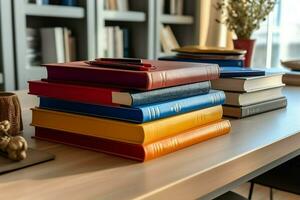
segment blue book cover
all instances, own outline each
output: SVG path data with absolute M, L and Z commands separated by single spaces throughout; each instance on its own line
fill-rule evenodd
M 241 77 L 259 76 L 263 76 L 265 75 L 265 71 L 264 70 L 248 68 L 232 67 L 220 67 L 220 77 L 223 78 Z
M 109 118 L 132 122 L 137 123 L 142 123 L 156 120 L 189 112 L 210 107 L 223 104 L 225 101 L 225 95 L 223 91 L 211 90 L 209 94 L 200 95 L 159 103 L 135 107 L 115 107 L 111 106 L 97 105 L 87 104 L 69 101 L 60 100 L 51 98 L 44 97 L 40 97 L 40 107 L 42 108 L 61 111 L 65 112 L 76 113 L 86 115 Z
M 208 63 L 217 64 L 221 67 L 229 67 L 227 66 L 234 67 L 243 67 L 244 65 L 244 60 L 213 60 L 201 59 L 185 58 L 181 58 L 174 56 L 166 56 L 164 57 L 160 57 L 159 60 L 173 61 L 190 62 Z

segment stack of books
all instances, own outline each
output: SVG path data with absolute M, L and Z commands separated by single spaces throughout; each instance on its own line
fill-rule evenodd
M 222 119 L 222 105 L 226 99 L 223 91 L 211 90 L 210 80 L 219 79 L 219 69 L 218 65 L 193 63 L 159 61 L 135 59 L 102 59 L 85 62 L 84 61 L 45 65 L 48 73 L 47 79 L 29 82 L 29 93 L 40 97 L 40 104 L 38 108 L 33 108 L 32 125 L 36 127 L 35 137 L 42 139 L 94 150 L 142 161 L 153 159 L 211 138 L 229 133 L 230 129 L 230 122 Z
M 244 67 L 245 54 L 246 52 L 245 50 L 233 49 L 221 48 L 217 48 L 193 46 L 184 46 L 186 47 L 176 48 L 172 50 L 178 53 L 174 56 L 167 56 L 159 58 L 161 60 L 178 61 L 189 62 L 193 62 L 210 63 L 217 64 L 221 67 Z
M 262 113 L 273 110 L 286 107 L 287 103 L 286 97 L 282 94 L 282 90 L 284 86 L 282 79 L 283 73 L 268 73 L 262 76 L 242 77 L 223 78 L 216 80 L 212 81 L 212 88 L 221 90 L 225 91 L 226 98 L 224 107 L 224 115 L 231 117 L 241 118 Z

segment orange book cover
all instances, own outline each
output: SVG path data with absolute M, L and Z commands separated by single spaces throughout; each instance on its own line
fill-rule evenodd
M 102 152 L 111 154 L 136 160 L 141 161 L 145 161 L 160 157 L 167 154 L 171 153 L 184 148 L 207 140 L 215 137 L 229 133 L 231 126 L 229 120 L 220 120 L 215 122 L 211 123 L 186 131 L 174 136 L 170 137 L 148 144 L 144 145 L 134 144 L 124 142 L 116 141 L 95 137 L 89 136 L 73 133 L 44 128 L 36 127 L 35 137 L 41 139 L 70 145 L 78 147 Z

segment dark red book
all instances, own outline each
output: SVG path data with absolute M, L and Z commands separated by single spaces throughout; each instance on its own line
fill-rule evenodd
M 230 122 L 227 120 L 220 120 L 215 122 L 204 125 L 187 131 L 180 134 L 169 137 L 155 142 L 143 145 L 123 142 L 96 137 L 61 131 L 39 127 L 35 127 L 35 137 L 39 139 L 66 144 L 78 147 L 92 150 L 111 154 L 136 160 L 141 161 L 145 161 L 160 157 L 162 156 L 204 141 L 219 136 L 229 133 L 231 126 Z
M 110 61 L 100 61 L 98 59 L 95 61 L 87 62 L 81 61 L 65 63 L 49 64 L 45 64 L 48 74 L 48 79 L 51 81 L 67 81 L 80 82 L 92 84 L 97 84 L 108 85 L 119 88 L 127 88 L 141 90 L 150 90 L 198 82 L 217 79 L 219 78 L 220 71 L 218 65 L 214 64 L 195 63 L 185 62 L 162 61 L 150 60 L 140 60 L 142 64 L 122 63 Z

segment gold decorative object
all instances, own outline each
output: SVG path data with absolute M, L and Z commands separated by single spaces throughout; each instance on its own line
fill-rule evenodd
M 20 105 L 19 100 L 16 94 L 7 92 L 0 92 L 0 122 L 6 120 L 8 120 L 10 122 L 11 126 L 9 130 L 7 131 L 9 135 L 18 135 L 23 129 L 22 118 L 21 113 L 21 109 Z
M 0 123 L 0 150 L 10 159 L 16 161 L 20 161 L 25 159 L 27 155 L 26 154 L 27 147 L 27 143 L 25 139 L 21 136 L 12 136 L 8 134 L 9 129 L 10 131 L 11 126 L 10 122 L 6 120 L 1 122 Z

